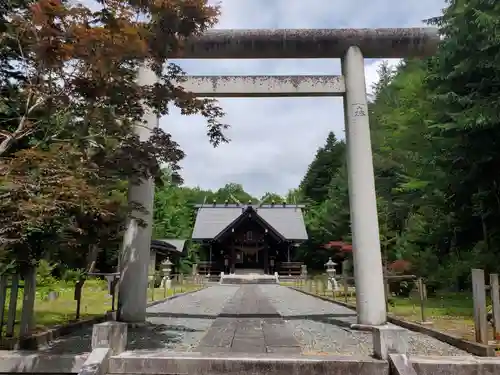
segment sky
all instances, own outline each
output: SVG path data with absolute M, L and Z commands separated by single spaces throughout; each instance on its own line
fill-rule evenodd
M 217 189 L 230 182 L 242 184 L 247 192 L 258 197 L 267 192 L 285 194 L 290 188 L 297 188 L 318 148 L 323 145 L 329 132 L 333 131 L 340 140 L 344 138 L 342 98 L 237 98 L 219 99 L 219 103 L 226 114 L 224 121 L 232 127 L 226 133 L 232 142 L 213 148 L 209 143 L 206 134 L 206 124 L 202 116 L 182 116 L 174 107 L 170 114 L 160 120 L 160 126 L 172 135 L 186 153 L 181 173 L 187 186 L 198 186 L 204 189 Z M 218 2 L 221 6 L 221 15 L 215 28 L 347 28 L 414 27 L 422 26 L 425 19 L 439 15 L 445 4 L 443 0 L 223 0 Z M 273 60 L 175 60 L 188 74 L 221 75 L 296 75 L 325 74 L 340 75 L 340 61 L 336 59 Z M 377 78 L 377 68 L 383 60 L 368 60 L 364 61 L 368 93 Z M 399 60 L 389 60 L 390 64 L 396 65 Z
M 290 188 L 297 188 L 318 148 L 323 145 L 329 132 L 333 131 L 338 138 L 344 139 L 344 127 L 342 98 L 306 98 L 220 98 L 219 103 L 226 114 L 224 121 L 232 127 L 226 133 L 232 142 L 213 148 L 209 143 L 206 134 L 206 124 L 202 116 L 182 116 L 174 107 L 170 114 L 160 120 L 160 126 L 172 135 L 186 153 L 181 173 L 187 186 L 198 186 L 204 189 L 217 189 L 230 182 L 242 184 L 247 192 L 255 196 L 261 196 L 266 192 L 285 194 Z M 216 28 L 349 28 L 412 27 L 422 26 L 425 19 L 439 15 L 445 4 L 443 0 L 225 0 L 220 2 L 222 12 Z M 176 61 L 188 74 L 219 75 L 261 75 L 272 74 L 281 75 L 340 74 L 340 61 L 336 59 L 302 59 L 274 60 L 182 60 Z M 382 60 L 368 60 L 364 61 L 368 93 L 377 78 L 377 68 Z M 388 60 L 395 66 L 399 60 Z

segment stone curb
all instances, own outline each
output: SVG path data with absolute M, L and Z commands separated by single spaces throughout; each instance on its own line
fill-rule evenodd
M 36 350 L 39 346 L 44 346 L 58 338 L 72 333 L 78 330 L 110 319 L 112 313 L 111 311 L 104 314 L 104 315 L 88 319 L 76 321 L 61 325 L 55 326 L 48 330 L 43 332 L 33 334 L 26 337 L 18 338 L 20 337 L 4 338 L 0 338 L 0 349 L 5 350 L 15 350 L 19 349 L 28 350 Z
M 293 374 L 322 375 L 387 375 L 389 371 L 389 361 L 378 360 L 367 356 L 312 356 L 265 353 L 218 353 L 204 354 L 195 352 L 183 353 L 170 353 L 164 352 L 154 356 L 137 354 L 128 352 L 126 356 L 115 356 L 110 359 L 108 373 L 113 374 L 141 374 L 145 375 L 170 374 L 197 374 L 224 375 L 231 374 L 235 375 L 258 374 L 288 375 Z
M 18 349 L 29 350 L 35 350 L 41 346 L 45 346 L 59 337 L 67 335 L 86 327 L 106 321 L 113 320 L 116 315 L 116 311 L 109 311 L 103 315 L 88 319 L 76 321 L 61 325 L 55 326 L 48 330 L 43 332 L 37 333 L 21 338 L 17 337 L 7 338 L 0 338 L 0 350 L 14 350 Z M 147 308 L 175 298 L 199 291 L 207 287 L 205 285 L 199 289 L 176 294 L 160 300 L 151 302 L 147 304 Z
M 147 307 L 151 307 L 156 305 L 176 298 L 194 293 L 200 291 L 209 287 L 210 286 L 203 286 L 198 289 L 176 294 L 156 301 L 153 301 L 147 304 Z
M 420 324 L 407 321 L 388 315 L 387 320 L 391 323 L 402 327 L 412 331 L 428 335 L 438 340 L 477 356 L 484 357 L 495 357 L 496 355 L 493 347 L 463 339 L 459 337 L 441 332 L 431 328 L 420 325 Z M 319 299 L 345 307 L 355 311 L 356 310 L 355 306 L 339 301 L 335 301 L 328 298 L 311 293 L 308 292 L 295 287 L 288 287 L 288 288 Z

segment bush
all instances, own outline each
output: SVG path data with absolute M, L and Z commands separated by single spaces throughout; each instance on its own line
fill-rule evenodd
M 69 283 L 74 284 L 83 277 L 83 270 L 77 269 L 65 269 L 62 275 L 62 280 Z
M 40 260 L 36 270 L 36 280 L 37 286 L 50 286 L 56 283 L 57 280 L 53 277 L 52 273 L 58 264 L 51 264 L 45 260 Z
M 399 297 L 400 297 L 408 298 L 409 297 L 414 285 L 413 282 L 403 281 L 399 282 L 394 282 L 390 283 L 389 287 L 391 294 L 393 294 Z

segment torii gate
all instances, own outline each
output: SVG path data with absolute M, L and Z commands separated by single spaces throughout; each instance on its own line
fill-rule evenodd
M 424 57 L 434 54 L 440 39 L 437 28 L 407 28 L 403 29 L 337 29 L 211 30 L 187 42 L 182 55 L 174 58 L 198 59 L 341 58 L 342 76 L 189 76 L 184 86 L 186 90 L 205 97 L 261 97 L 344 96 L 344 106 L 350 212 L 353 242 L 353 251 L 358 321 L 360 325 L 374 326 L 386 324 L 386 311 L 372 155 L 364 69 L 364 58 L 393 58 Z M 119 314 L 121 320 L 131 322 L 143 322 L 146 317 L 146 309 L 149 253 L 150 249 L 154 187 L 153 180 L 129 187 L 129 200 L 142 204 L 150 213 L 145 216 L 136 212 L 149 225 L 142 229 L 134 219 L 129 221 L 124 239 L 121 266 Z M 136 131 L 142 140 L 148 139 L 153 128 L 158 126 L 159 120 L 150 110 L 145 116 L 148 126 L 137 127 Z M 156 75 L 146 67 L 139 71 L 139 82 L 147 85 L 156 82 Z

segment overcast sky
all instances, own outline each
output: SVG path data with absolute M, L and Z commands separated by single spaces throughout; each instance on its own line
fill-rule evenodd
M 227 133 L 232 142 L 213 149 L 208 142 L 204 119 L 198 116 L 181 116 L 175 108 L 170 115 L 161 119 L 160 124 L 164 130 L 171 133 L 187 154 L 182 164 L 182 175 L 187 186 L 199 186 L 205 189 L 216 189 L 229 182 L 241 183 L 250 194 L 260 196 L 267 191 L 284 194 L 291 188 L 297 187 L 318 147 L 324 144 L 328 132 L 333 130 L 339 138 L 344 138 L 342 102 L 340 98 L 239 98 L 218 100 L 226 113 L 225 121 L 232 126 Z M 217 28 L 353 28 L 412 27 L 424 25 L 422 20 L 439 15 L 445 0 L 221 0 L 222 12 Z M 282 75 L 319 74 L 340 74 L 340 64 L 338 60 L 183 60 L 179 62 L 188 74 Z M 377 78 L 376 69 L 382 60 L 365 60 L 365 70 L 368 91 Z M 395 65 L 398 60 L 389 60 Z

